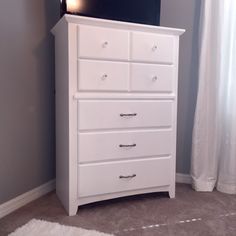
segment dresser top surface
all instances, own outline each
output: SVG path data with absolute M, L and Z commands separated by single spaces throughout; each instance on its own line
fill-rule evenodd
M 74 15 L 65 14 L 58 22 L 54 27 L 51 32 L 54 34 L 66 23 L 67 24 L 74 24 L 91 25 L 101 27 L 107 27 L 111 28 L 118 29 L 148 32 L 153 33 L 157 33 L 170 35 L 174 35 L 178 36 L 182 35 L 185 31 L 184 29 L 172 28 L 150 25 L 141 24 L 118 21 L 103 19 L 87 17 Z

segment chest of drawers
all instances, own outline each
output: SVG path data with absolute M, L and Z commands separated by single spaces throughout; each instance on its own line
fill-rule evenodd
M 57 194 L 69 215 L 76 215 L 78 206 L 97 201 L 142 193 L 167 191 L 172 199 L 175 195 L 176 129 L 177 105 L 178 64 L 179 37 L 185 30 L 174 29 L 83 17 L 65 15 L 52 30 L 55 36 L 56 70 L 56 188 Z

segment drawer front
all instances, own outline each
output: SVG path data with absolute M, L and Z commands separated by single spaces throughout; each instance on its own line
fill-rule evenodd
M 94 61 L 88 60 L 79 60 L 79 90 L 85 90 L 108 91 L 128 91 L 129 75 L 129 63 L 115 62 Z
M 127 31 L 110 29 L 106 28 L 97 27 L 83 26 L 79 26 L 79 44 L 78 51 L 79 49 L 78 55 L 81 57 L 91 58 L 112 59 L 119 59 L 128 60 L 129 56 L 129 32 Z
M 145 33 L 132 33 L 132 41 L 131 46 L 132 44 L 131 56 L 132 60 L 139 61 L 144 61 L 162 63 L 173 63 L 174 61 L 174 37 L 170 36 L 160 35 Z
M 79 197 L 83 197 L 102 194 L 132 190 L 142 189 L 151 187 L 166 186 L 170 184 L 171 164 L 171 158 L 163 158 L 157 159 L 151 158 L 153 159 L 138 160 L 118 162 L 114 162 L 98 164 L 89 164 L 79 165 L 78 178 L 78 192 Z
M 132 64 L 131 67 L 131 90 L 134 91 L 142 91 L 163 92 L 173 92 L 174 86 L 174 67 L 170 65 L 160 65 L 136 64 Z
M 172 123 L 172 108 L 173 104 L 172 101 L 90 101 L 79 101 L 78 113 L 78 126 L 80 130 L 106 129 L 123 128 L 162 127 L 170 127 Z
M 78 138 L 79 142 L 78 151 L 79 149 L 79 162 L 82 163 L 96 161 L 110 160 L 135 157 L 170 155 L 172 150 L 172 139 L 173 135 L 171 130 L 162 130 L 160 131 L 132 131 L 110 132 L 86 133 L 81 133 Z

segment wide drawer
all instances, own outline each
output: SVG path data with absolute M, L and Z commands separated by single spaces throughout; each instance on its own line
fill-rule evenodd
M 132 128 L 155 127 L 170 127 L 172 123 L 172 110 L 173 102 L 171 101 L 130 101 L 110 101 L 112 100 L 104 101 L 96 101 L 84 100 L 78 102 L 78 126 L 80 130 L 106 129 L 125 128 Z
M 79 142 L 78 148 L 79 154 L 79 162 L 83 163 L 95 161 L 101 161 L 118 159 L 135 157 L 154 156 L 159 156 L 170 155 L 172 151 L 173 144 L 172 139 L 173 135 L 171 130 L 160 130 L 156 131 L 130 131 L 110 132 L 106 132 L 84 133 L 79 134 L 78 142 Z
M 131 64 L 131 91 L 142 91 L 163 92 L 173 92 L 174 86 L 174 67 L 170 65 L 159 65 L 151 64 L 153 65 L 143 64 Z
M 129 64 L 120 62 L 95 61 L 91 60 L 80 60 L 79 63 L 79 90 L 104 91 L 128 91 L 129 75 Z
M 79 57 L 91 58 L 110 59 L 117 59 L 128 60 L 129 56 L 129 31 L 118 30 L 106 28 L 99 27 L 83 26 L 79 26 L 78 37 L 78 42 L 79 46 L 78 49 L 78 53 Z
M 131 55 L 131 59 L 137 61 L 144 61 L 160 63 L 173 63 L 174 61 L 174 38 L 173 36 L 161 35 L 146 33 L 134 32 L 136 33 L 132 33 L 132 39 L 131 46 L 132 44 Z
M 78 193 L 79 197 L 84 197 L 116 192 L 120 192 L 130 190 L 142 189 L 151 187 L 166 186 L 170 184 L 171 172 L 171 159 L 169 156 L 168 158 L 135 160 L 131 161 L 126 161 L 114 162 L 99 164 L 89 164 L 79 165 L 78 176 Z

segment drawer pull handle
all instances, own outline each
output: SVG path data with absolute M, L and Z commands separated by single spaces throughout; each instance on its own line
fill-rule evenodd
M 101 79 L 104 81 L 105 80 L 109 77 L 107 76 L 109 75 L 106 74 L 102 75 Z
M 154 45 L 152 48 L 152 50 L 153 52 L 157 50 L 158 46 L 157 48 L 157 45 Z
M 102 45 L 103 48 L 106 48 L 108 45 L 109 44 L 108 41 L 105 41 Z
M 121 113 L 120 116 L 123 117 L 132 117 L 137 116 L 137 113 L 126 113 L 128 114 Z
M 136 177 L 136 174 L 132 174 L 134 175 L 122 176 L 124 175 L 119 176 L 120 179 L 128 179 Z
M 136 144 L 132 144 L 126 145 L 121 144 L 118 146 L 122 148 L 127 147 L 125 148 L 130 147 L 136 147 Z
M 157 81 L 158 77 L 156 76 L 155 75 L 152 79 L 153 82 Z

